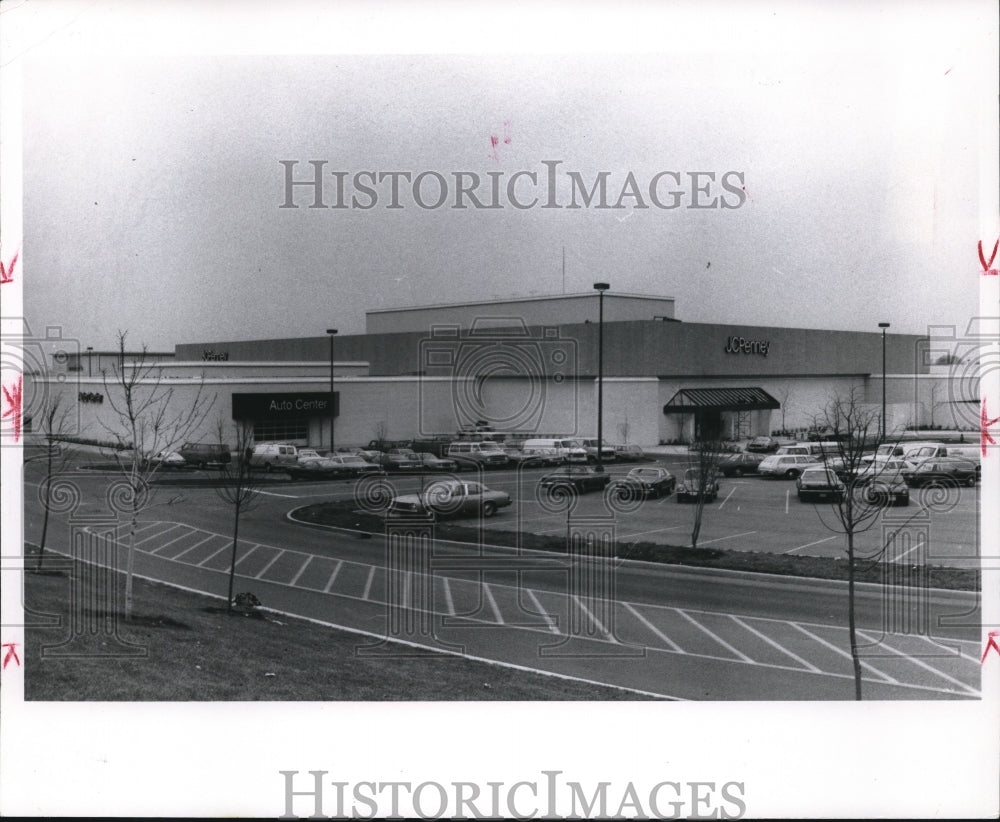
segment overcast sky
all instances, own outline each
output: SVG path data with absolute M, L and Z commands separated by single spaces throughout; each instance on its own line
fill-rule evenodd
M 671 28 L 670 5 L 662 7 L 662 54 L 250 55 L 140 53 L 62 54 L 45 43 L 24 55 L 24 218 L 25 310 L 32 327 L 60 325 L 84 346 L 111 347 L 118 327 L 158 350 L 183 342 L 315 335 L 334 325 L 344 333 L 362 333 L 365 309 L 591 290 L 593 281 L 606 280 L 614 291 L 673 296 L 680 320 L 862 330 L 889 320 L 894 331 L 920 333 L 930 324 L 965 324 L 976 311 L 984 194 L 983 132 L 996 128 L 985 100 L 996 99 L 995 63 L 975 45 L 996 32 L 991 6 L 897 4 L 898 14 L 797 14 L 794 32 L 764 38 L 768 19 L 735 41 L 714 36 L 720 21 L 706 13 L 698 27 Z M 444 208 L 420 209 L 403 181 L 399 209 L 389 209 L 387 180 L 373 209 L 310 209 L 311 193 L 296 189 L 297 209 L 285 209 L 283 160 L 298 160 L 297 178 L 311 176 L 310 160 L 325 160 L 326 204 L 335 202 L 334 171 L 345 171 L 349 204 L 355 172 L 438 172 L 452 186 Z M 620 209 L 543 209 L 545 160 L 559 161 L 559 198 L 568 203 L 570 170 L 589 185 L 605 170 L 612 206 L 631 172 L 648 209 L 631 195 Z M 489 198 L 488 173 L 503 172 L 502 209 L 452 209 L 455 171 L 481 175 L 480 199 Z M 678 172 L 682 186 L 662 177 L 659 192 L 687 189 L 677 209 L 657 209 L 647 197 L 649 181 L 660 171 Z M 700 200 L 743 204 L 738 208 L 692 209 L 691 172 L 715 172 L 716 180 Z M 519 210 L 506 200 L 506 180 L 520 170 L 539 175 L 538 191 L 522 177 L 517 197 L 540 204 Z M 726 171 L 743 174 L 744 201 L 719 186 Z M 84 15 L 69 22 L 61 37 L 97 24 Z M 329 51 L 348 35 L 330 27 Z M 422 190 L 433 201 L 437 190 L 432 178 Z

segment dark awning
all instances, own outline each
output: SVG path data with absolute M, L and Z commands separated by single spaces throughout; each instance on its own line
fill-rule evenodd
M 663 408 L 664 414 L 677 413 L 692 413 L 706 411 L 730 411 L 780 409 L 780 403 L 763 389 L 756 388 L 711 388 L 681 389 Z

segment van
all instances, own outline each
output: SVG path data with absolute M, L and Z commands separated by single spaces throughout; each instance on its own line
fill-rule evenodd
M 587 451 L 576 440 L 564 438 L 542 438 L 538 439 L 529 439 L 524 442 L 522 449 L 525 455 L 533 455 L 554 454 L 566 462 L 575 463 L 586 463 L 588 459 Z
M 269 473 L 272 469 L 287 466 L 298 465 L 298 449 L 295 445 L 273 442 L 266 442 L 255 445 L 250 460 L 251 467 L 262 467 Z
M 909 462 L 921 462 L 927 459 L 945 457 L 955 457 L 979 463 L 981 459 L 979 450 L 976 446 L 964 445 L 946 445 L 942 443 L 915 443 L 905 446 L 903 459 Z
M 228 464 L 231 460 L 231 452 L 228 445 L 222 444 L 187 442 L 177 451 L 187 464 L 202 468 L 211 463 L 218 464 Z

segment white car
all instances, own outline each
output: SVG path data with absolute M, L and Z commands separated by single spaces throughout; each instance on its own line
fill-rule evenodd
M 770 477 L 780 477 L 790 479 L 796 479 L 807 467 L 819 465 L 821 461 L 815 457 L 798 454 L 777 454 L 765 458 L 758 467 L 758 472 L 761 476 Z
M 179 468 L 184 466 L 188 463 L 178 452 L 170 450 L 164 450 L 159 452 L 150 458 L 151 463 L 160 465 L 165 468 Z
M 387 512 L 390 517 L 409 516 L 429 516 L 433 518 L 452 516 L 475 516 L 480 515 L 485 518 L 492 517 L 499 508 L 511 505 L 511 496 L 505 492 L 492 490 L 477 482 L 467 482 L 449 479 L 442 479 L 430 484 L 422 493 L 403 495 L 392 498 Z

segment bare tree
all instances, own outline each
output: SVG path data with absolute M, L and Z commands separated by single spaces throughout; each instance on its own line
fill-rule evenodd
M 235 433 L 235 452 L 229 462 L 222 465 L 220 483 L 216 489 L 219 496 L 233 507 L 233 536 L 228 585 L 227 609 L 231 612 L 233 605 L 235 569 L 237 561 L 237 552 L 240 518 L 241 514 L 250 510 L 259 503 L 261 482 L 260 475 L 252 471 L 251 460 L 253 437 L 253 424 L 239 421 L 234 423 Z M 226 439 L 224 425 L 220 418 L 218 430 L 220 444 Z
M 706 503 L 714 501 L 718 493 L 718 478 L 720 474 L 719 464 L 727 452 L 725 444 L 717 439 L 696 442 L 692 447 L 696 449 L 696 457 L 685 471 L 677 490 L 678 503 L 687 498 L 692 498 L 694 502 L 694 515 L 691 536 L 691 546 L 697 549 L 698 539 L 701 530 Z
M 928 405 L 930 414 L 929 427 L 934 430 L 935 424 L 935 415 L 938 408 L 948 404 L 947 401 L 943 401 L 939 399 L 943 385 L 938 382 L 934 382 L 931 386 L 929 392 L 929 400 Z
M 63 404 L 63 394 L 59 393 L 47 401 L 41 412 L 41 430 L 46 446 L 46 473 L 40 490 L 43 506 L 43 523 L 36 565 L 36 571 L 41 569 L 46 545 L 49 516 L 51 506 L 52 486 L 54 477 L 65 470 L 73 453 L 62 440 L 68 431 L 67 425 L 71 409 Z
M 855 542 L 856 536 L 869 530 L 878 522 L 883 509 L 892 503 L 891 480 L 885 463 L 863 459 L 883 443 L 879 434 L 880 410 L 861 403 L 861 393 L 854 388 L 848 395 L 832 398 L 818 419 L 821 426 L 833 432 L 831 437 L 836 443 L 836 453 L 828 456 L 826 464 L 831 485 L 835 485 L 838 477 L 842 480 L 838 492 L 828 495 L 828 502 L 823 508 L 817 507 L 821 523 L 832 532 L 845 534 L 848 574 L 848 620 L 850 649 L 854 675 L 856 700 L 862 699 L 861 666 L 857 641 L 855 601 L 856 591 L 855 579 L 858 561 Z M 857 477 L 871 464 L 867 482 L 861 483 Z M 864 558 L 876 562 L 879 555 Z M 823 510 L 829 511 L 833 516 L 823 516 Z
M 786 425 L 786 413 L 790 404 L 789 400 L 792 393 L 791 387 L 786 385 L 773 391 L 780 403 L 781 423 L 781 429 L 783 432 L 787 430 Z
M 631 429 L 627 414 L 623 419 L 624 420 L 617 425 L 617 431 L 622 443 L 627 445 L 629 442 L 629 437 Z
M 140 352 L 126 364 L 127 331 L 120 330 L 117 335 L 118 358 L 110 370 L 102 369 L 103 381 L 110 411 L 116 424 L 101 423 L 105 429 L 127 448 L 114 453 L 115 462 L 127 492 L 118 498 L 129 516 L 129 534 L 127 548 L 125 601 L 125 619 L 129 620 L 132 614 L 135 547 L 135 534 L 139 515 L 149 503 L 149 485 L 162 464 L 154 458 L 158 453 L 178 447 L 203 421 L 214 402 L 203 395 L 203 383 L 199 385 L 194 399 L 189 403 L 182 405 L 174 401 L 174 389 L 164 385 L 161 367 L 149 358 L 147 345 L 143 345 Z

